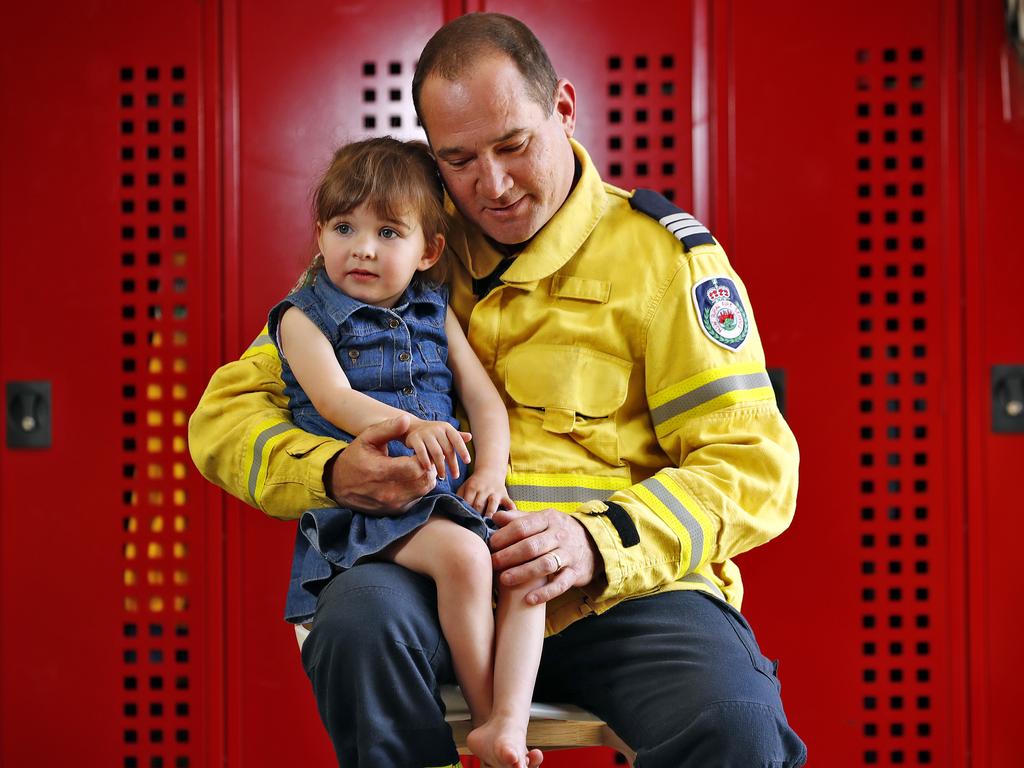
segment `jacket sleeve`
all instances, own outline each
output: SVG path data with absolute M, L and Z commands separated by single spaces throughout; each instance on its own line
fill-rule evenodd
M 189 449 L 194 462 L 204 477 L 240 499 L 274 517 L 296 519 L 307 509 L 336 506 L 326 493 L 323 482 L 324 466 L 347 444 L 333 439 L 307 433 L 295 427 L 291 420 L 281 374 L 281 363 L 276 348 L 264 330 L 240 359 L 226 364 L 216 371 L 189 422 Z
M 763 352 L 744 287 L 718 245 L 698 246 L 687 255 L 654 310 L 645 343 L 645 387 L 652 428 L 669 465 L 643 481 L 610 496 L 608 503 L 590 502 L 575 513 L 597 543 L 604 562 L 605 580 L 591 598 L 597 601 L 648 593 L 674 581 L 712 581 L 736 605 L 742 595 L 740 584 L 730 593 L 730 575 L 739 575 L 728 559 L 768 541 L 789 527 L 794 511 L 797 487 L 798 451 L 795 438 L 778 409 L 766 370 Z M 693 288 L 717 276 L 740 294 L 734 313 L 746 323 L 746 339 L 736 348 L 713 341 L 714 327 L 702 320 Z

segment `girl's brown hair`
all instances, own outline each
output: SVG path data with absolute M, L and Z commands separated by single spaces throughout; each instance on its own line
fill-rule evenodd
M 421 141 L 400 141 L 391 137 L 379 137 L 347 144 L 338 149 L 314 192 L 312 210 L 314 220 L 324 226 L 333 218 L 348 213 L 364 203 L 380 218 L 398 218 L 411 212 L 416 216 L 428 244 L 438 235 L 445 235 L 447 221 L 444 209 L 444 193 L 435 162 L 427 145 Z M 311 284 L 323 268 L 323 256 L 317 253 L 295 287 Z M 429 272 L 430 279 L 443 279 L 436 264 Z

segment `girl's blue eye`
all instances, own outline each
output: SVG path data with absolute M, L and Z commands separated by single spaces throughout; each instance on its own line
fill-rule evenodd
M 380 232 L 381 237 L 388 239 L 392 239 L 398 237 L 399 235 L 397 231 L 388 227 L 384 227 Z
M 346 223 L 339 223 L 334 228 L 336 232 L 343 235 L 345 234 L 349 234 L 352 230 L 351 226 Z

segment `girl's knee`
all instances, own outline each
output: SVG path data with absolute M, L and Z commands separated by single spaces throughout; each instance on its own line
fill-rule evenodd
M 490 592 L 493 570 L 490 551 L 485 541 L 477 534 L 449 520 L 450 525 L 444 537 L 440 539 L 437 549 L 438 578 L 476 584 Z

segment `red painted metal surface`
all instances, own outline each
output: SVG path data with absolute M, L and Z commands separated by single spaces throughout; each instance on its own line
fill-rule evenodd
M 203 42 L 211 18 L 200 4 L 111 2 L 50 7 L 4 7 L 0 86 L 7 109 L 0 132 L 4 155 L 0 186 L 0 376 L 4 380 L 41 379 L 53 382 L 53 447 L 31 451 L 0 448 L 0 678 L 0 764 L 11 765 L 194 766 L 210 762 L 222 752 L 221 655 L 218 639 L 222 590 L 216 548 L 221 524 L 195 504 L 206 486 L 188 460 L 184 425 L 207 376 L 198 363 L 210 317 L 202 293 L 209 232 L 204 216 L 205 192 L 214 180 L 202 158 L 208 137 L 200 106 L 211 94 Z
M 791 2 L 731 7 L 731 22 L 714 39 L 730 51 L 728 100 L 719 109 L 729 112 L 724 182 L 715 202 L 729 222 L 730 252 L 751 293 L 770 366 L 786 370 L 788 416 L 802 447 L 802 485 L 795 524 L 780 540 L 739 559 L 749 588 L 745 607 L 768 655 L 780 656 L 788 714 L 809 745 L 812 765 L 962 765 L 967 760 L 962 483 L 953 467 L 963 466 L 961 399 L 963 380 L 958 291 L 960 275 L 956 28 L 952 4 L 867 2 L 845 7 Z
M 975 765 L 1008 768 L 1020 764 L 1018 699 L 1022 681 L 1019 662 L 1020 619 L 1024 606 L 1017 569 L 1024 530 L 1020 489 L 1021 468 L 1024 464 L 1024 435 L 992 433 L 990 367 L 996 364 L 1024 364 L 1024 337 L 1016 291 L 1024 282 L 1024 252 L 1020 224 L 1021 180 L 1024 176 L 1024 61 L 1008 46 L 999 4 L 989 4 L 964 17 L 962 42 L 965 56 L 964 216 L 964 324 L 967 341 L 965 402 L 967 461 L 965 473 L 970 597 L 968 617 L 972 754 Z

